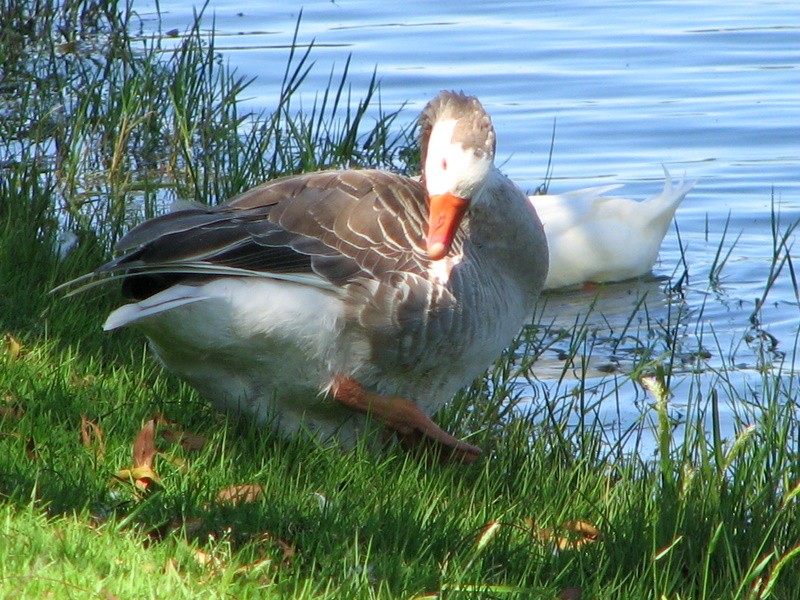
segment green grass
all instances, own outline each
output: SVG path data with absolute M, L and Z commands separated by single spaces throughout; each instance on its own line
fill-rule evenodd
M 332 166 L 359 165 L 412 168 L 416 150 L 408 140 L 413 115 L 386 114 L 377 107 L 375 82 L 354 102 L 344 70 L 302 115 L 292 108 L 311 62 L 297 40 L 280 81 L 281 104 L 263 115 L 239 115 L 236 100 L 247 84 L 225 68 L 214 51 L 214 40 L 193 25 L 175 45 L 134 35 L 137 18 L 125 4 L 77 2 L 65 10 L 46 0 L 33 2 L 3 6 L 0 32 L 3 114 L 0 131 L 0 334 L 9 334 L 0 348 L 0 597 L 146 598 L 557 598 L 569 588 L 580 588 L 584 598 L 794 598 L 800 586 L 800 447 L 796 373 L 764 367 L 759 384 L 744 392 L 733 381 L 734 365 L 692 374 L 683 398 L 669 397 L 673 368 L 685 354 L 678 339 L 691 333 L 690 354 L 713 344 L 714 334 L 677 302 L 666 323 L 649 321 L 646 300 L 636 306 L 644 327 L 632 315 L 618 340 L 639 337 L 632 373 L 654 384 L 639 422 L 623 433 L 603 425 L 591 383 L 584 377 L 537 398 L 526 413 L 513 407 L 534 363 L 553 348 L 563 354 L 564 372 L 590 361 L 593 341 L 585 318 L 566 330 L 540 325 L 527 328 L 520 343 L 436 419 L 485 448 L 487 455 L 471 467 L 438 466 L 425 455 L 322 448 L 307 440 L 284 441 L 241 421 L 224 419 L 148 357 L 143 339 L 130 332 L 104 336 L 99 325 L 120 300 L 115 290 L 65 300 L 46 294 L 54 286 L 100 265 L 125 227 L 160 210 L 176 197 L 215 202 L 274 175 Z M 197 451 L 158 436 L 154 468 L 161 481 L 145 492 L 113 475 L 132 466 L 133 443 L 144 422 L 158 414 L 174 422 L 159 429 L 198 433 L 206 443 Z M 775 259 L 764 284 L 764 300 L 778 277 L 795 279 L 785 230 L 775 229 Z M 258 484 L 263 494 L 253 502 L 232 505 L 217 500 L 218 492 L 237 484 Z M 77 229 L 82 243 L 62 262 L 52 246 L 61 225 Z M 720 409 L 735 406 L 733 440 L 721 434 Z M 729 256 L 721 246 L 709 286 L 716 285 Z M 595 525 L 600 534 L 591 539 L 573 531 L 578 520 Z M 84 416 L 97 425 L 94 437 L 80 437 Z M 652 428 L 656 452 L 639 443 Z M 755 313 L 750 326 L 758 343 L 758 320 Z

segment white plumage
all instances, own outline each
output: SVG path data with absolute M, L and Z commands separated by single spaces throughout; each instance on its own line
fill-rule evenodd
M 550 261 L 545 289 L 552 289 L 590 282 L 603 283 L 639 277 L 650 272 L 657 258 L 660 246 L 678 207 L 695 183 L 683 180 L 676 187 L 665 168 L 665 182 L 661 192 L 646 200 L 640 201 L 604 196 L 609 192 L 622 186 L 614 185 L 582 189 L 557 195 L 534 195 L 528 196 L 543 224 L 547 239 Z

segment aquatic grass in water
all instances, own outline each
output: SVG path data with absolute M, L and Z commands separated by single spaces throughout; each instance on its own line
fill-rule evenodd
M 712 277 L 703 277 L 684 259 L 685 276 L 647 286 L 624 307 L 627 314 L 605 333 L 594 325 L 604 290 L 565 324 L 548 315 L 568 313 L 566 295 L 549 295 L 519 341 L 436 419 L 488 450 L 486 457 L 471 467 L 439 466 L 424 455 L 361 448 L 345 453 L 304 440 L 283 441 L 249 423 L 223 418 L 154 362 L 135 333 L 101 335 L 99 325 L 118 300 L 114 293 L 63 300 L 46 295 L 51 287 L 98 266 L 124 228 L 163 209 L 174 198 L 216 202 L 269 176 L 322 167 L 355 164 L 407 167 L 406 133 L 394 114 L 375 117 L 376 82 L 354 102 L 345 76 L 333 76 L 328 90 L 301 91 L 313 53 L 302 50 L 297 31 L 287 70 L 274 81 L 282 100 L 274 114 L 240 115 L 236 101 L 248 84 L 226 70 L 198 23 L 178 38 L 143 38 L 128 4 L 39 2 L 3 7 L 0 163 L 0 513 L 0 591 L 26 598 L 68 593 L 76 597 L 518 598 L 793 598 L 800 584 L 798 379 L 752 311 L 743 317 L 749 353 L 763 357 L 742 383 L 734 349 L 722 347 L 712 327 L 681 295 L 693 286 L 723 287 L 732 234 L 710 231 L 720 241 Z M 765 272 L 760 308 L 776 285 L 798 286 L 790 249 L 793 227 L 774 215 L 774 261 Z M 159 480 L 142 489 L 119 474 L 135 466 L 134 450 L 144 425 L 158 414 L 152 467 Z M 81 243 L 61 262 L 54 253 L 54 236 L 64 225 L 79 229 Z M 638 386 L 637 415 L 630 419 L 620 401 L 622 386 Z M 231 488 L 246 485 L 251 498 L 232 502 Z

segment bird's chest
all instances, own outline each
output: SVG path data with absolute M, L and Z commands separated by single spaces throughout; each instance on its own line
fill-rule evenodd
M 373 348 L 377 363 L 389 371 L 408 374 L 410 379 L 429 382 L 455 380 L 463 384 L 480 375 L 512 341 L 527 317 L 527 307 L 519 294 L 509 290 L 504 295 L 501 284 L 484 280 L 481 285 L 455 286 L 450 294 L 430 303 L 425 310 L 416 316 L 416 322 L 396 329 L 395 336 L 382 340 L 379 346 Z

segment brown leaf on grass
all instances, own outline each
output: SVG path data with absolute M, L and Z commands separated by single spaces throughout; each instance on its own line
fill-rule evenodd
M 287 567 L 291 566 L 292 559 L 296 556 L 297 552 L 296 548 L 286 540 L 275 535 L 269 532 L 264 532 L 257 538 L 261 543 L 265 542 L 272 545 L 276 545 L 281 551 L 281 565 Z
M 278 542 L 281 547 L 282 551 L 282 564 L 287 567 L 291 566 L 292 559 L 296 556 L 296 548 L 284 540 L 279 538 L 278 537 Z
M 8 420 L 10 422 L 15 422 L 21 420 L 25 413 L 23 408 L 16 404 L 8 403 L 9 404 L 4 403 L 0 405 L 0 421 Z
M 199 549 L 195 549 L 193 553 L 194 558 L 198 565 L 203 568 L 212 568 L 219 565 L 219 561 L 209 552 Z
M 262 585 L 270 585 L 274 582 L 274 578 L 279 569 L 291 567 L 292 561 L 297 552 L 295 547 L 285 540 L 269 532 L 263 532 L 257 538 L 259 550 L 258 554 L 267 554 L 268 555 L 253 562 L 238 567 L 235 572 L 238 575 L 245 575 L 249 577 L 257 577 Z M 275 549 L 280 551 L 279 559 L 272 555 Z
M 582 540 L 594 542 L 600 537 L 600 530 L 594 525 L 588 522 L 580 520 L 576 520 L 574 521 L 566 521 L 560 526 L 565 530 L 574 534 L 581 536 Z
M 482 551 L 489 542 L 494 538 L 502 524 L 500 521 L 494 521 L 484 526 L 475 544 L 478 551 Z
M 566 588 L 560 592 L 558 596 L 559 600 L 582 600 L 582 589 L 578 586 L 572 586 Z
M 0 396 L 0 421 L 7 420 L 13 422 L 21 420 L 25 413 L 25 411 L 18 397 L 14 392 L 8 390 L 4 390 Z
M 9 332 L 4 335 L 5 353 L 9 356 L 11 360 L 15 360 L 19 358 L 22 352 L 22 345 L 17 338 Z
M 258 581 L 261 586 L 268 586 L 274 584 L 274 579 L 273 574 L 275 570 L 273 566 L 273 560 L 270 556 L 251 563 L 240 566 L 234 571 L 237 576 L 244 575 L 250 577 L 257 577 Z
M 163 570 L 163 574 L 167 575 L 179 574 L 179 563 L 177 559 L 173 557 L 168 559 L 165 563 Z
M 203 517 L 193 517 L 186 519 L 177 516 L 172 518 L 166 526 L 166 534 L 163 539 L 170 537 L 184 540 L 190 542 L 199 542 L 206 541 L 214 535 L 212 526 Z
M 38 460 L 37 445 L 34 438 L 32 436 L 26 439 L 26 454 L 29 460 L 34 461 Z
M 590 523 L 579 520 L 563 522 L 560 526 L 555 529 L 537 528 L 533 520 L 527 519 L 526 523 L 534 537 L 538 540 L 544 543 L 553 543 L 557 549 L 562 550 L 569 548 L 576 549 L 590 543 L 594 543 L 599 539 L 600 531 L 597 527 Z
M 114 477 L 121 481 L 132 482 L 136 488 L 142 491 L 146 491 L 151 488 L 154 483 L 160 485 L 161 481 L 158 475 L 149 467 L 144 466 L 127 469 L 122 469 L 116 472 Z
M 81 388 L 86 387 L 94 384 L 97 380 L 97 376 L 90 374 L 83 375 L 79 375 L 72 373 L 69 378 L 69 382 L 70 386 L 75 387 Z
M 153 468 L 155 456 L 157 452 L 155 444 L 156 418 L 152 418 L 146 422 L 135 439 L 133 447 L 133 464 L 134 468 L 145 467 Z
M 159 433 L 162 439 L 169 443 L 179 443 L 186 452 L 200 452 L 204 447 L 208 440 L 204 436 L 178 429 L 171 428 L 159 430 Z
M 202 519 L 198 517 L 194 517 L 180 523 L 180 525 L 176 524 L 173 530 L 174 531 L 181 527 L 185 533 L 186 538 L 190 540 L 197 538 L 208 529 L 208 524 Z
M 86 415 L 82 415 L 81 422 L 80 438 L 83 446 L 88 449 L 93 449 L 96 458 L 102 458 L 105 454 L 106 446 L 105 448 L 104 434 L 102 428 L 94 421 L 89 419 Z
M 155 445 L 156 417 L 147 421 L 138 434 L 134 442 L 132 451 L 133 467 L 128 469 L 123 469 L 117 472 L 114 477 L 122 481 L 132 481 L 136 488 L 142 491 L 146 491 L 151 488 L 153 483 L 160 484 L 160 479 L 153 469 L 157 450 Z
M 216 501 L 219 503 L 225 503 L 233 505 L 237 505 L 243 503 L 252 503 L 257 501 L 263 497 L 264 493 L 264 487 L 258 484 L 241 484 L 228 487 L 222 490 L 217 494 Z

